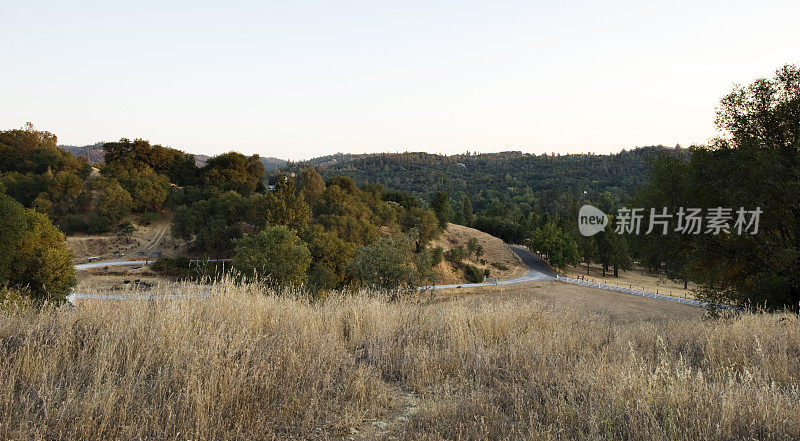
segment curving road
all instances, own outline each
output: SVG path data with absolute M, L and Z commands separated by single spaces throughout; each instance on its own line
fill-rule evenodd
M 556 273 L 538 256 L 523 246 L 515 245 L 508 245 L 511 250 L 520 257 L 525 264 L 529 267 L 529 273 L 523 276 L 511 279 L 494 282 L 471 283 L 461 284 L 435 285 L 420 287 L 421 290 L 431 290 L 463 287 L 461 288 L 488 286 L 507 285 L 535 281 L 547 281 L 556 280 Z
M 515 245 L 508 245 L 511 250 L 519 256 L 529 269 L 528 274 L 513 279 L 491 282 L 459 284 L 447 284 L 418 287 L 419 290 L 432 290 L 452 288 L 463 288 L 489 286 L 508 285 L 536 281 L 557 281 L 623 293 L 698 306 L 708 306 L 708 303 L 690 299 L 685 299 L 643 291 L 621 288 L 616 286 L 590 282 L 558 276 L 540 257 L 523 246 Z M 66 298 L 73 304 L 75 300 L 82 299 L 119 300 L 128 299 L 152 299 L 153 296 L 142 295 L 128 296 L 105 294 L 87 294 L 74 292 Z M 109 266 L 134 266 L 145 265 L 154 261 L 125 261 L 97 262 L 75 265 L 76 271 Z M 159 296 L 166 298 L 177 298 L 208 297 L 209 291 L 200 293 L 188 294 L 179 294 L 168 296 Z M 219 261 L 228 261 L 231 259 L 219 259 Z M 724 305 L 716 305 L 720 307 L 727 307 Z
M 101 262 L 97 262 L 82 264 L 78 264 L 74 265 L 75 271 L 80 271 L 95 268 L 100 268 L 110 266 L 134 266 L 145 265 L 153 262 L 155 260 L 147 260 L 141 261 L 121 261 Z

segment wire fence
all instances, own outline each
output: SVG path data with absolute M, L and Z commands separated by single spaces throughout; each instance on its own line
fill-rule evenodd
M 602 289 L 612 291 L 673 302 L 703 307 L 712 306 L 719 307 L 722 305 L 710 305 L 709 303 L 693 299 L 683 298 L 641 290 L 602 283 L 594 282 L 556 275 L 556 280 L 566 283 Z

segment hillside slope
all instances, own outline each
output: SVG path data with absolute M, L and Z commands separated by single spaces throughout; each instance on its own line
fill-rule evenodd
M 378 182 L 392 189 L 408 192 L 427 200 L 434 192 L 443 190 L 457 200 L 466 195 L 475 200 L 482 193 L 489 192 L 508 198 L 533 192 L 556 190 L 576 194 L 609 191 L 615 194 L 629 194 L 646 180 L 648 160 L 664 150 L 687 155 L 689 150 L 659 146 L 649 146 L 607 155 L 583 154 L 553 155 L 538 155 L 515 151 L 480 154 L 442 155 L 420 152 L 367 154 L 363 155 L 335 155 L 292 164 L 290 172 L 307 165 L 315 165 L 325 179 L 338 175 L 348 175 L 357 182 Z
M 446 251 L 459 246 L 466 248 L 467 241 L 474 236 L 483 247 L 484 255 L 477 259 L 472 255 L 463 262 L 477 267 L 482 270 L 489 269 L 491 278 L 503 280 L 522 276 L 528 272 L 528 268 L 516 254 L 500 239 L 472 228 L 454 224 L 448 224 L 446 231 L 437 239 L 431 242 L 432 247 L 440 246 Z M 437 283 L 444 284 L 467 283 L 463 271 L 459 271 L 453 264 L 444 260 L 434 269 L 437 275 Z

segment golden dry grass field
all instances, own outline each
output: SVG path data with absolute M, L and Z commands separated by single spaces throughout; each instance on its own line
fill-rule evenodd
M 565 300 L 576 287 L 541 285 L 488 294 L 424 294 L 393 302 L 378 294 L 335 295 L 311 304 L 300 294 L 275 294 L 259 286 L 216 285 L 212 297 L 192 300 L 100 301 L 39 311 L 0 311 L 0 440 L 103 439 L 206 440 L 231 439 L 797 439 L 800 435 L 800 319 L 790 314 L 756 314 L 703 321 L 700 314 L 611 315 L 591 291 L 577 294 L 577 302 L 600 304 L 601 308 L 575 308 L 575 301 Z M 159 293 L 175 293 L 191 286 L 158 286 Z

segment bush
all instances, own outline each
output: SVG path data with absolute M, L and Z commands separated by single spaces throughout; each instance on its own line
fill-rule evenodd
M 493 262 L 492 261 L 491 266 L 501 271 L 506 271 L 510 268 L 508 266 L 502 263 L 497 262 Z
M 84 216 L 73 214 L 69 214 L 62 217 L 58 224 L 59 229 L 67 235 L 72 235 L 78 233 L 86 233 L 88 229 L 88 219 Z
M 417 276 L 420 281 L 435 281 L 436 275 L 432 268 L 441 263 L 443 256 L 443 247 L 436 247 L 434 248 L 427 248 L 418 253 L 415 259 L 415 265 L 417 269 Z
M 444 257 L 447 261 L 452 263 L 457 264 L 464 260 L 467 255 L 467 251 L 463 247 L 459 245 L 459 246 L 451 249 L 444 253 Z
M 146 226 L 158 221 L 161 219 L 161 215 L 155 212 L 145 212 L 141 214 L 140 219 L 141 223 Z
M 6 195 L 0 193 L 0 285 L 23 289 L 38 301 L 53 300 L 58 301 L 63 300 L 75 284 L 74 270 L 72 262 L 72 253 L 67 244 L 62 232 L 57 229 L 46 215 L 24 207 Z
M 100 234 L 108 232 L 111 228 L 110 222 L 107 217 L 102 215 L 95 214 L 90 216 L 86 227 L 86 232 L 93 235 Z
M 465 276 L 467 280 L 471 283 L 480 283 L 484 281 L 484 272 L 478 268 L 472 265 L 466 265 L 464 269 L 465 269 Z
M 162 257 L 155 261 L 151 266 L 152 270 L 161 275 L 169 277 L 174 277 L 180 279 L 187 279 L 192 277 L 196 274 L 191 269 L 191 262 L 186 258 L 172 258 Z
M 292 230 L 282 224 L 277 226 L 268 226 L 260 233 L 252 236 L 245 234 L 241 239 L 235 240 L 235 254 L 233 266 L 247 278 L 263 278 L 277 284 L 299 285 L 303 283 L 311 261 L 311 254 L 307 247 Z
M 350 273 L 357 279 L 361 280 L 365 285 L 379 289 L 392 290 L 412 282 L 413 274 L 413 269 L 411 265 L 411 254 L 408 244 L 401 238 L 385 237 L 368 246 L 362 246 L 356 249 L 355 256 L 349 267 Z

